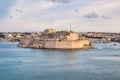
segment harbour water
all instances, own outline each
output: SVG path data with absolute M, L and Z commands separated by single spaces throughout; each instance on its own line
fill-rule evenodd
M 95 49 L 83 50 L 51 50 L 37 49 L 23 48 L 17 47 L 17 43 L 0 43 L 0 80 L 120 80 L 120 44 L 118 43 L 102 43 L 92 44 L 96 47 Z

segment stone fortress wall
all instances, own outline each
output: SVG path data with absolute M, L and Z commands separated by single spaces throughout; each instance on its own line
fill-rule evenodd
M 78 33 L 77 33 L 73 31 L 57 31 L 53 29 L 47 29 L 39 36 L 41 37 L 36 37 L 32 36 L 32 37 L 28 39 L 24 39 L 19 42 L 19 46 L 24 47 L 36 48 L 51 49 L 77 49 L 88 48 L 92 48 L 89 41 L 87 40 L 81 40 Z
M 81 40 L 78 40 L 80 41 L 55 41 L 57 42 L 51 41 L 47 41 L 45 44 L 45 48 L 59 49 L 79 49 L 84 47 L 82 46 L 89 45 L 90 44 L 88 40 L 83 40 L 85 41 Z

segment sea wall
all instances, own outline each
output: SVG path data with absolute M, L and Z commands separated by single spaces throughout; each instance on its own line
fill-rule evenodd
M 89 47 L 89 41 L 87 40 L 77 40 L 75 41 L 46 41 L 44 47 L 44 48 L 51 49 L 76 49 L 85 48 L 83 47 L 88 45 Z

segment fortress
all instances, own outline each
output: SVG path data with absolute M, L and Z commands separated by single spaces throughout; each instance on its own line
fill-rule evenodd
M 70 30 L 71 31 L 57 31 L 54 29 L 45 29 L 47 30 L 43 30 L 45 31 L 43 32 L 38 36 L 29 36 L 29 38 L 24 38 L 20 40 L 19 45 L 21 47 L 27 47 L 34 48 L 49 49 L 80 49 L 93 48 L 93 47 L 88 40 L 86 40 L 80 39 L 80 38 L 79 34 L 75 32 Z

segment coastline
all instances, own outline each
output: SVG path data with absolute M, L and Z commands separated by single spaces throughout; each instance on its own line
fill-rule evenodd
M 17 42 L 19 47 L 31 48 L 42 49 L 50 49 L 48 48 L 54 49 L 73 49 L 71 48 L 75 49 L 91 49 L 96 48 L 90 44 L 98 43 L 102 43 L 117 42 L 119 43 L 120 41 L 120 33 L 108 33 L 102 32 L 104 33 L 100 32 L 91 32 L 79 33 L 72 31 L 69 33 L 69 31 L 55 31 L 54 29 L 50 30 L 54 32 L 50 32 L 48 28 L 45 32 L 34 32 L 30 33 L 24 32 L 15 32 L 15 33 L 13 32 L 9 33 L 11 32 L 7 33 L 8 32 L 4 33 L 1 33 L 0 38 L 0 42 Z M 76 48 L 78 47 L 74 48 L 75 47 L 67 48 L 62 48 L 62 46 L 65 44 L 61 45 L 58 46 L 61 46 L 61 48 L 59 47 L 53 48 L 55 47 L 52 47 L 56 45 L 57 47 L 57 43 L 55 42 L 63 41 L 61 42 L 67 41 L 67 42 L 71 41 L 75 42 L 76 40 L 81 41 L 79 40 L 88 41 L 82 44 L 88 43 L 87 44 L 87 46 L 83 46 L 83 48 L 82 47 Z M 51 45 L 51 47 L 47 48 L 44 44 L 47 42 L 50 42 L 55 45 Z M 73 33 L 72 34 L 74 35 L 68 35 L 68 40 L 63 40 L 65 39 L 67 35 L 65 34 L 69 34 Z M 59 36 L 61 34 L 65 36 L 59 37 Z M 69 45 L 72 43 L 67 43 L 67 45 Z M 55 37 L 51 38 L 53 37 L 51 36 L 57 36 Z M 22 43 L 23 40 L 23 44 L 19 44 Z M 52 43 L 53 41 L 54 43 Z

